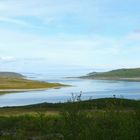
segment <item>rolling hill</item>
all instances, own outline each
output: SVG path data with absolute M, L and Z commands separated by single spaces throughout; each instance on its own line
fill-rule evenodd
M 7 77 L 11 78 L 10 77 L 14 78 L 12 77 L 19 78 L 25 77 L 23 75 L 18 73 L 12 72 L 0 72 L 0 78 L 5 77 L 9 78 Z
M 38 90 L 50 88 L 57 88 L 65 85 L 62 84 L 56 83 L 50 83 L 42 81 L 32 80 L 28 79 L 23 75 L 18 73 L 10 72 L 0 72 L 0 93 L 20 91 L 36 90 Z
M 132 69 L 119 69 L 106 72 L 96 72 L 90 73 L 85 76 L 80 77 L 80 78 L 95 79 L 107 79 L 112 80 L 110 79 L 118 80 L 116 79 L 121 80 L 140 80 L 140 68 L 134 68 Z

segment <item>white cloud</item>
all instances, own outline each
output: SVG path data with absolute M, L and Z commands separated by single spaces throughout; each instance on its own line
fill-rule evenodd
M 12 22 L 17 24 L 17 23 L 21 24 L 22 23 L 23 25 L 26 24 L 22 19 L 23 18 L 27 18 L 28 16 L 30 20 L 31 16 L 32 18 L 36 18 L 39 21 L 43 23 L 50 23 L 53 21 L 57 21 L 61 20 L 67 16 L 72 15 L 77 18 L 87 18 L 87 16 L 91 16 L 88 18 L 91 19 L 90 17 L 93 17 L 96 12 L 96 15 L 98 10 L 95 6 L 92 1 L 86 2 L 88 1 L 74 0 L 69 1 L 63 0 L 52 0 L 54 1 L 48 0 L 24 0 L 3 0 L 5 1 L 0 1 L 0 17 L 2 17 L 1 20 L 8 22 Z M 93 8 L 89 8 L 92 3 Z M 34 24 L 33 21 L 32 24 Z
M 7 17 L 9 18 L 5 17 L 0 17 L 0 21 L 3 22 L 7 22 L 17 24 L 26 26 L 24 25 L 28 25 L 28 23 L 24 21 L 15 19 L 13 18 L 11 18 Z
M 0 56 L 0 61 L 8 62 L 11 61 L 9 62 L 14 61 L 17 59 L 15 57 L 9 56 Z
M 18 61 L 27 61 L 27 57 L 28 58 L 28 62 L 31 61 L 36 60 L 40 60 L 40 58 L 45 62 L 47 59 L 47 63 L 53 64 L 53 65 L 57 64 L 61 64 L 82 65 L 87 65 L 97 64 L 99 59 L 110 59 L 109 55 L 117 55 L 120 51 L 120 45 L 118 45 L 118 41 L 117 40 L 105 37 L 95 36 L 85 36 L 87 35 L 76 36 L 65 34 L 61 34 L 61 36 L 42 36 L 44 37 L 34 34 L 35 35 L 31 34 L 22 33 L 15 31 L 11 31 L 4 29 L 0 29 L 1 34 L 0 35 L 0 52 L 4 52 L 2 53 L 9 56 L 14 56 L 16 57 Z M 22 59 L 25 58 L 24 60 Z
M 136 42 L 136 40 L 140 41 L 140 33 L 137 29 L 137 31 L 132 32 L 128 34 L 127 38 L 130 40 L 135 40 Z

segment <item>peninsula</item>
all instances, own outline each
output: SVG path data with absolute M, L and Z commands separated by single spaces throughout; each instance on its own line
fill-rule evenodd
M 80 78 L 88 79 L 92 79 L 107 80 L 121 80 L 140 81 L 140 68 L 134 68 L 130 69 L 120 69 L 104 72 L 94 72 L 90 73 L 85 76 L 81 76 Z
M 18 73 L 10 72 L 0 72 L 0 93 L 15 92 L 23 91 L 38 90 L 42 90 L 52 88 L 59 88 L 63 86 L 65 86 L 65 85 L 58 83 L 52 83 L 41 81 L 26 79 L 28 78 L 23 75 Z

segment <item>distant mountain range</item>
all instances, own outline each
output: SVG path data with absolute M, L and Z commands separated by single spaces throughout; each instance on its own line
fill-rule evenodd
M 94 72 L 90 73 L 85 76 L 80 77 L 80 78 L 93 79 L 107 79 L 112 80 L 110 79 L 114 79 L 118 80 L 116 79 L 129 80 L 140 80 L 140 68 L 134 68 L 130 69 L 119 69 L 106 72 Z

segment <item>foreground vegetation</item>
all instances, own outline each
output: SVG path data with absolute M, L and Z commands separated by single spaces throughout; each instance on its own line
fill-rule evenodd
M 14 91 L 35 90 L 40 89 L 55 88 L 59 87 L 64 86 L 64 85 L 57 83 L 51 83 L 39 81 L 26 79 L 25 77 L 21 75 L 16 73 L 12 73 L 8 72 L 9 73 L 3 72 L 4 73 L 0 72 L 0 94 Z
M 140 81 L 140 68 L 135 68 L 131 69 L 119 69 L 106 72 L 94 72 L 89 74 L 85 76 L 80 77 L 82 78 L 95 79 L 109 79 L 109 80 L 113 79 L 118 80 L 116 79 L 121 80 L 121 79 L 124 80 L 131 80 Z
M 106 99 L 100 99 L 85 101 L 80 101 L 80 97 L 77 98 L 73 98 L 70 102 L 66 103 L 50 104 L 45 103 L 43 104 L 33 105 L 21 107 L 0 108 L 0 140 L 140 140 L 140 101 L 121 99 L 112 98 Z M 74 101 L 77 100 L 77 102 Z

